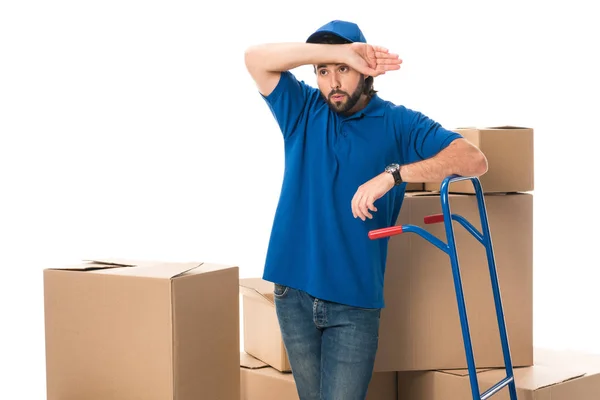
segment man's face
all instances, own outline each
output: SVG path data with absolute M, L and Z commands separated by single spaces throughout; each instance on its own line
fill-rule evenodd
M 357 104 L 363 92 L 365 85 L 365 77 L 355 70 L 344 64 L 321 64 L 316 67 L 317 80 L 318 86 L 323 96 L 332 110 L 341 114 L 349 114 L 355 111 L 353 109 Z

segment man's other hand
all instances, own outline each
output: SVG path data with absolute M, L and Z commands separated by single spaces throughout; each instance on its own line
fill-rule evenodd
M 390 190 L 394 187 L 395 182 L 393 176 L 387 172 L 383 172 L 360 186 L 356 192 L 351 202 L 351 207 L 354 218 L 359 218 L 364 221 L 367 218 L 372 219 L 372 215 L 371 212 L 376 212 L 377 208 L 375 207 L 374 202 L 382 197 Z

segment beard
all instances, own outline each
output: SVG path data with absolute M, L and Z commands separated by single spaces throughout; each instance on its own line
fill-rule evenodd
M 352 95 L 346 92 L 339 90 L 332 90 L 329 94 L 326 99 L 327 103 L 331 110 L 342 115 L 347 116 L 351 114 L 350 111 L 358 102 L 360 98 L 364 91 L 365 85 L 365 79 L 362 75 L 358 84 Z M 331 100 L 333 95 L 344 95 L 345 97 L 340 101 Z

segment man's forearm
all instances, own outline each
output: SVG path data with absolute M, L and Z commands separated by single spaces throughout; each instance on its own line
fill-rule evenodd
M 400 172 L 402 180 L 406 182 L 439 182 L 450 175 L 456 174 L 462 176 L 479 176 L 484 174 L 487 170 L 487 159 L 478 148 L 468 143 L 462 139 L 454 141 L 445 149 L 432 158 L 410 164 L 401 165 Z
M 304 43 L 272 43 L 252 46 L 246 52 L 246 59 L 248 64 L 259 66 L 266 71 L 273 72 L 278 72 L 287 71 L 303 65 L 334 63 L 342 63 L 346 62 L 347 50 L 344 45 L 335 45 Z

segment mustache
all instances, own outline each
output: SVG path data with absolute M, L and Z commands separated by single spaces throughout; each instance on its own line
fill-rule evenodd
M 339 90 L 334 90 L 330 92 L 328 96 L 329 100 L 332 96 L 337 95 L 347 95 L 345 96 L 350 97 L 349 94 L 343 91 Z

